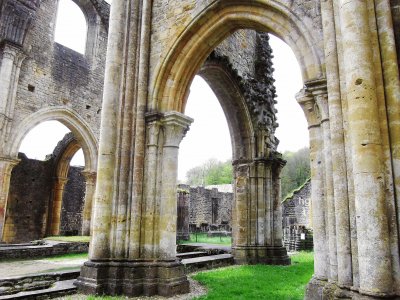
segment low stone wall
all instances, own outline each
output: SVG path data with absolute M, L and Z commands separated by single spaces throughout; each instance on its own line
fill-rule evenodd
M 52 243 L 41 245 L 37 245 L 29 246 L 25 245 L 21 246 L 17 245 L 10 246 L 2 245 L 0 247 L 0 259 L 19 259 L 24 258 L 43 257 L 60 255 L 74 253 L 84 253 L 88 252 L 89 248 L 89 242 L 52 242 Z

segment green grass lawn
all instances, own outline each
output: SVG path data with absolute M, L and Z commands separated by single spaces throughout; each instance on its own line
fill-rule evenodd
M 229 267 L 198 273 L 192 276 L 196 280 L 205 286 L 208 290 L 207 295 L 196 298 L 198 300 L 256 300 L 260 299 L 267 300 L 299 300 L 304 299 L 305 286 L 311 278 L 313 271 L 313 252 L 301 252 L 292 256 L 292 265 L 288 266 L 270 266 L 266 265 L 236 266 Z M 125 297 L 106 297 L 84 296 L 78 299 L 95 300 L 117 300 L 128 299 Z M 74 299 L 72 295 L 69 299 Z
M 88 259 L 88 253 L 71 253 L 67 254 L 64 254 L 55 256 L 40 258 L 38 259 L 43 259 L 51 261 L 60 261 L 65 260 L 84 259 Z
M 231 237 L 207 237 L 207 233 L 200 233 L 196 234 L 190 234 L 190 240 L 187 241 L 183 240 L 178 241 L 178 244 L 199 243 L 217 244 L 224 245 L 231 245 Z M 196 240 L 196 236 L 197 234 L 197 238 Z
M 90 236 L 49 236 L 51 237 L 46 237 L 44 240 L 60 241 L 65 242 L 90 242 Z
M 202 272 L 193 276 L 194 279 L 205 285 L 208 289 L 208 294 L 197 299 L 201 300 L 222 299 L 264 299 L 287 300 L 296 300 L 304 299 L 305 286 L 310 279 L 313 273 L 313 252 L 302 252 L 292 256 L 292 266 L 270 266 L 264 265 L 242 266 L 236 266 L 218 269 L 207 272 Z

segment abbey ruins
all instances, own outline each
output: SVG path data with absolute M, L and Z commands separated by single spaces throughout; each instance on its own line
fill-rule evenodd
M 53 194 L 44 225 L 48 232 L 59 233 L 61 200 L 69 159 L 81 146 L 85 157 L 86 194 L 83 211 L 82 230 L 92 236 L 89 260 L 82 269 L 78 284 L 80 290 L 87 293 L 138 295 L 171 295 L 187 292 L 189 282 L 176 255 L 176 183 L 178 148 L 192 121 L 184 114 L 190 83 L 196 74 L 202 76 L 215 92 L 227 117 L 233 146 L 234 184 L 234 201 L 232 209 L 233 253 L 236 263 L 289 264 L 290 260 L 282 243 L 282 229 L 279 176 L 284 163 L 276 151 L 274 95 L 268 55 L 268 33 L 278 36 L 291 47 L 301 68 L 304 87 L 295 97 L 304 111 L 309 126 L 315 262 L 314 275 L 307 288 L 306 299 L 339 296 L 356 299 L 400 298 L 400 199 L 400 86 L 399 82 L 400 4 L 398 0 L 203 0 L 114 0 L 111 9 L 103 0 L 74 0 L 86 15 L 88 33 L 85 53 L 81 55 L 54 42 L 54 30 L 58 0 L 0 0 L 0 229 L 3 242 L 13 238 L 17 227 L 12 218 L 7 218 L 11 174 L 18 161 L 18 150 L 24 136 L 36 125 L 47 120 L 58 120 L 67 126 L 75 137 L 60 156 L 54 169 Z

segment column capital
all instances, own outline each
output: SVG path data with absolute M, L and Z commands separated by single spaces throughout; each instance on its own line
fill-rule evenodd
M 319 109 L 314 96 L 311 92 L 306 89 L 302 89 L 295 96 L 297 101 L 303 110 L 305 114 L 308 124 L 309 128 L 320 126 L 321 120 Z
M 172 111 L 173 112 L 164 113 L 162 120 L 162 124 L 164 129 L 165 138 L 164 147 L 174 147 L 178 148 L 181 141 L 189 129 L 190 124 L 193 122 L 193 119 L 181 113 Z
M 54 177 L 55 183 L 63 187 L 68 181 L 68 178 L 67 177 L 63 177 L 59 176 L 61 177 Z
M 97 176 L 97 172 L 88 170 L 84 170 L 80 173 L 84 176 L 86 184 L 95 184 Z
M 0 47 L 3 57 L 3 58 L 7 58 L 14 61 L 15 59 L 16 64 L 19 66 L 26 57 L 26 55 L 22 47 L 21 47 L 10 42 L 5 41 L 3 42 L 2 42 Z

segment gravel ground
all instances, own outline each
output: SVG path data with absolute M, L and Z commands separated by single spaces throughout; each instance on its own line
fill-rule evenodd
M 188 275 L 188 279 L 190 283 L 190 293 L 171 297 L 168 298 L 159 296 L 145 297 L 144 296 L 138 297 L 126 297 L 126 299 L 145 300 L 155 299 L 156 300 L 166 300 L 164 299 L 173 300 L 189 300 L 206 294 L 207 292 L 206 288 L 196 281 L 194 280 L 189 276 Z M 63 297 L 56 298 L 54 299 L 63 300 L 83 300 L 87 299 L 87 295 L 77 294 L 76 295 L 72 295 Z

